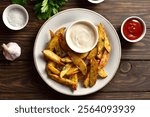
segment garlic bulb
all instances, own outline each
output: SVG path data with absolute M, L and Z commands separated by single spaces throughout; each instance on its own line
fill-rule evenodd
M 4 50 L 3 49 L 3 54 L 7 60 L 13 61 L 14 60 L 20 56 L 21 54 L 21 48 L 20 47 L 17 43 L 13 42 L 9 42 L 11 43 L 6 44 L 8 45 L 4 44 L 2 46 Z

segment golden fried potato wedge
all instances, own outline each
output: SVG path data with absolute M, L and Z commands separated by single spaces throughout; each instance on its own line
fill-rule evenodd
M 89 73 L 87 73 L 83 82 L 83 86 L 86 88 L 89 87 L 90 82 Z
M 65 38 L 60 38 L 59 41 L 61 47 L 66 53 L 71 50 L 68 46 L 66 42 Z
M 104 51 L 103 55 L 99 64 L 99 67 L 98 68 L 100 69 L 105 67 L 109 59 L 110 54 L 109 54 L 107 50 L 104 50 Z
M 68 52 L 68 54 L 75 65 L 79 68 L 83 75 L 86 75 L 87 71 L 87 67 L 84 61 L 78 56 L 72 52 L 70 52 L 72 51 Z
M 103 69 L 99 69 L 98 71 L 98 75 L 102 78 L 106 78 L 108 76 L 105 70 Z
M 55 35 L 59 35 L 61 33 L 63 36 L 66 28 L 64 27 L 63 27 L 59 29 L 55 32 Z
M 97 55 L 97 45 L 95 48 L 91 50 L 87 57 L 88 61 L 89 60 L 93 58 Z
M 107 51 L 110 53 L 111 49 L 110 43 L 107 36 L 105 36 L 104 45 Z
M 63 68 L 60 74 L 61 79 L 67 72 L 68 72 L 72 65 L 73 64 L 66 64 Z
M 71 67 L 66 74 L 68 76 L 78 73 L 79 71 L 77 67 Z
M 49 70 L 53 73 L 57 75 L 61 74 L 60 73 L 60 71 L 56 68 L 55 67 L 54 63 L 55 64 L 54 62 L 49 62 L 47 65 L 47 70 Z
M 103 50 L 99 52 L 98 52 L 96 57 L 100 60 L 102 58 L 104 50 Z
M 77 53 L 78 56 L 82 59 L 86 58 L 88 54 L 88 52 L 79 54 Z
M 44 50 L 43 49 L 43 53 L 46 58 L 47 59 L 55 62 L 61 65 L 64 65 L 64 63 L 62 62 L 60 57 L 56 54 L 50 50 L 46 50 L 48 49 Z
M 104 41 L 104 46 L 109 53 L 111 50 L 111 48 L 109 40 L 106 32 L 102 24 L 100 24 L 99 27 L 102 33 L 102 34 L 100 32 L 100 37 L 102 36 L 102 38 Z M 102 40 L 101 39 L 101 38 L 98 39 Z
M 102 41 L 101 43 L 99 40 L 98 45 L 98 53 L 99 53 L 103 50 L 104 46 L 104 42 Z
M 50 41 L 47 47 L 49 49 L 52 51 L 54 50 L 55 46 L 57 46 L 57 44 L 59 40 L 59 39 L 63 38 L 62 34 L 60 32 L 58 35 L 54 35 L 54 36 Z
M 78 74 L 78 80 L 82 81 L 80 82 L 84 81 L 85 77 L 85 74 L 84 76 L 80 70 L 77 74 Z
M 76 84 L 77 85 L 73 85 L 72 88 L 74 90 L 76 90 L 78 85 L 78 75 L 76 74 L 72 75 L 68 78 Z
M 57 40 L 55 48 L 55 52 L 58 56 L 62 56 L 63 54 L 62 50 L 59 43 L 59 40 Z
M 98 69 L 98 63 L 96 59 L 94 57 L 90 62 L 90 67 L 89 78 L 90 82 L 89 80 L 90 85 L 89 83 L 90 87 L 91 87 L 95 85 L 97 79 Z
M 66 78 L 62 78 L 57 75 L 49 73 L 48 74 L 50 77 L 52 79 L 59 83 L 70 87 L 74 90 L 76 90 L 77 86 L 77 83 L 76 82 Z
M 99 36 L 98 43 L 97 48 L 98 46 L 98 53 L 102 51 L 104 47 L 104 37 L 105 39 L 104 34 L 104 29 L 102 24 L 100 22 L 100 25 L 98 27 L 98 32 Z
M 49 30 L 49 32 L 51 39 L 54 37 L 54 32 L 51 30 Z
M 67 63 L 71 63 L 72 61 L 70 57 L 68 56 L 65 57 L 61 59 L 63 61 L 61 62 Z
M 63 28 L 58 29 L 55 34 L 55 35 L 59 37 L 55 44 L 55 51 L 58 56 L 62 56 L 62 52 L 63 53 L 60 45 L 59 40 L 62 40 L 64 35 L 65 29 L 65 27 L 61 27 Z

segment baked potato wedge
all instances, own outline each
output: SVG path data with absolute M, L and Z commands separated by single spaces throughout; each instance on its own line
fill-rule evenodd
M 96 82 L 97 78 L 98 70 L 98 62 L 94 57 L 92 60 L 91 58 L 90 65 L 89 80 L 89 83 L 90 87 L 94 86 Z
M 72 75 L 69 77 L 70 80 L 76 84 L 77 85 L 72 85 L 72 89 L 75 90 L 77 89 L 78 83 L 78 75 L 76 74 Z
M 90 80 L 89 75 L 89 73 L 87 73 L 83 82 L 83 86 L 86 88 L 89 87 Z
M 52 30 L 49 30 L 49 32 L 51 39 L 53 38 L 55 34 L 54 33 Z
M 47 59 L 55 62 L 61 65 L 64 65 L 64 63 L 62 62 L 60 57 L 56 54 L 50 50 L 45 49 L 44 51 L 43 49 L 43 53 L 46 58 Z
M 82 59 L 86 58 L 88 54 L 88 52 L 84 53 L 78 54 L 76 55 L 78 56 Z
M 87 57 L 88 61 L 89 60 L 93 58 L 97 55 L 97 45 L 95 48 L 91 50 Z
M 109 53 L 107 50 L 104 50 L 104 52 L 102 56 L 101 60 L 99 64 L 99 67 L 98 68 L 100 69 L 105 67 L 109 59 L 110 54 Z
M 111 46 L 106 32 L 103 26 L 101 25 L 103 24 L 100 24 L 101 30 L 103 30 L 104 43 L 104 46 L 109 53 L 110 53 L 111 49 Z
M 55 35 L 59 35 L 61 33 L 63 36 L 66 28 L 64 27 L 63 27 L 59 29 L 55 32 Z
M 67 63 L 71 63 L 72 61 L 70 57 L 69 56 L 65 56 L 67 57 L 63 57 L 62 60 L 61 58 L 62 62 Z
M 54 35 L 54 36 L 50 41 L 48 44 L 47 48 L 52 51 L 54 50 L 55 46 L 57 46 L 58 41 L 63 38 L 62 34 L 60 32 L 58 35 Z
M 71 68 L 72 64 L 66 64 L 63 68 L 61 72 L 60 73 L 60 74 L 61 79 L 64 75 L 65 77 L 65 75 L 69 70 Z
M 84 61 L 78 56 L 72 52 L 70 52 L 72 51 L 68 52 L 68 54 L 70 57 L 73 63 L 79 68 L 83 75 L 86 75 L 87 71 L 87 67 Z
M 71 87 L 71 89 L 76 90 L 77 88 L 77 82 L 76 82 L 73 80 L 65 78 L 62 78 L 55 74 L 50 73 L 48 72 L 49 77 L 59 83 L 67 86 Z
M 99 69 L 98 71 L 98 75 L 102 78 L 106 78 L 108 76 L 105 70 L 103 69 Z
M 64 52 L 66 52 L 66 53 L 71 50 L 68 46 L 66 42 L 65 38 L 60 38 L 59 41 L 59 43 Z
M 99 52 L 98 53 L 96 57 L 97 57 L 100 61 L 103 55 L 103 51 L 105 50 L 103 50 Z
M 99 37 L 97 46 L 98 48 L 98 53 L 102 51 L 104 47 L 104 37 L 105 39 L 104 34 L 104 29 L 102 24 L 100 22 L 100 25 L 98 25 L 98 31 Z
M 104 45 L 107 51 L 110 52 L 111 50 L 110 42 L 109 41 L 107 36 L 106 34 L 104 41 Z
M 59 56 L 61 57 L 63 54 L 63 52 L 60 46 L 59 41 L 60 40 L 57 40 L 55 48 L 55 53 Z
M 74 66 L 75 67 L 71 67 L 66 74 L 68 76 L 75 74 L 79 72 L 78 68 Z
M 49 70 L 53 73 L 57 75 L 61 74 L 60 73 L 60 71 L 56 68 L 54 64 L 56 63 L 53 62 L 48 62 L 47 66 L 47 70 Z

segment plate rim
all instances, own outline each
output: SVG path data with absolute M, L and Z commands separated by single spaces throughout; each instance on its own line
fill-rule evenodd
M 33 58 L 35 67 L 38 73 L 44 82 L 51 88 L 61 94 L 67 95 L 70 96 L 83 96 L 87 95 L 92 94 L 100 90 L 106 86 L 114 77 L 119 67 L 121 60 L 122 51 L 121 48 L 121 44 L 119 36 L 116 30 L 112 24 L 111 24 L 109 20 L 99 13 L 95 11 L 89 9 L 83 8 L 71 8 L 61 11 L 58 13 L 54 15 L 45 21 L 40 28 L 37 34 L 34 42 L 33 51 Z M 72 93 L 72 94 L 59 91 L 56 89 L 50 86 L 43 78 L 42 73 L 41 75 L 39 69 L 37 69 L 38 67 L 36 60 L 35 54 L 35 50 L 36 44 L 38 39 L 37 39 L 40 34 L 41 31 L 47 22 L 48 22 L 55 17 L 59 16 L 59 15 L 64 13 L 66 12 L 73 11 L 77 11 L 75 10 L 80 10 L 88 12 L 90 12 L 99 16 L 103 18 L 111 27 L 114 31 L 115 35 L 116 35 L 119 46 L 117 47 L 119 47 L 118 66 L 117 65 L 116 69 L 112 75 L 112 76 L 104 86 L 103 86 L 99 89 L 95 90 L 92 92 L 85 94 L 76 94 Z

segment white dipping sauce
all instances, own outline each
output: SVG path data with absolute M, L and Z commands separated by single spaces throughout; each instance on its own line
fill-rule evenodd
M 89 50 L 93 47 L 96 41 L 96 35 L 94 30 L 90 24 L 83 22 L 78 22 L 80 23 L 76 23 L 70 27 L 69 32 L 69 37 L 70 39 L 68 40 L 71 47 L 71 48 L 75 48 L 76 50 L 80 50 L 84 51 Z
M 9 11 L 11 12 L 8 12 L 8 14 L 7 19 L 9 24 L 15 27 L 21 27 L 25 24 L 26 20 L 25 13 L 21 10 L 17 8 L 16 8 L 12 10 Z

